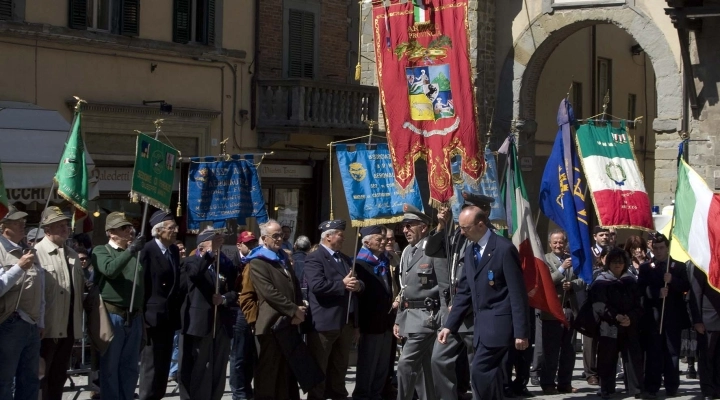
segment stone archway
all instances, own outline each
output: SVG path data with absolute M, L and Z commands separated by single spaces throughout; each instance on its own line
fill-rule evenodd
M 558 45 L 569 36 L 582 29 L 596 24 L 611 23 L 627 31 L 638 43 L 650 58 L 656 77 L 657 105 L 657 116 L 653 123 L 653 131 L 661 133 L 677 132 L 682 112 L 682 78 L 669 45 L 663 33 L 652 20 L 635 9 L 627 7 L 595 8 L 585 10 L 574 10 L 556 11 L 552 14 L 543 14 L 533 20 L 516 41 L 504 64 L 500 87 L 512 87 L 512 119 L 535 119 L 535 95 L 541 74 L 547 60 Z M 506 110 L 504 115 L 508 115 L 510 110 Z

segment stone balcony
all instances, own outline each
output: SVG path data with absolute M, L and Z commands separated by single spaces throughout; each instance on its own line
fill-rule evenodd
M 304 79 L 282 79 L 278 80 L 262 80 L 258 82 L 258 119 L 257 126 L 261 142 L 284 140 L 278 137 L 293 133 L 313 134 L 335 136 L 358 136 L 368 133 L 367 120 L 378 120 L 379 93 L 377 87 L 345 84 L 330 83 Z

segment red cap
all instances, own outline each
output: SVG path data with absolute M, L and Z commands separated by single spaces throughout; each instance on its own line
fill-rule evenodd
M 237 242 L 240 243 L 247 243 L 254 240 L 258 240 L 257 239 L 253 234 L 252 232 L 248 231 L 242 231 L 238 236 Z

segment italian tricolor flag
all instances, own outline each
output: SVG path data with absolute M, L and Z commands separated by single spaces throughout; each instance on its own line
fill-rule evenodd
M 1 164 L 0 165 L 0 219 L 4 218 L 8 211 L 8 200 L 6 191 L 4 185 L 4 181 Z
M 579 127 L 576 132 L 578 148 L 590 192 L 595 204 L 600 225 L 632 228 L 639 229 L 654 230 L 650 202 L 644 184 L 643 178 L 638 168 L 630 141 L 624 127 L 615 128 L 608 124 L 602 127 L 589 123 Z
M 708 281 L 716 290 L 720 290 L 720 221 L 720 194 L 714 193 L 696 171 L 691 168 L 685 161 L 681 160 L 679 164 L 676 197 L 674 211 L 674 224 L 672 234 L 672 246 L 679 245 L 688 254 L 695 265 L 703 270 L 708 275 Z
M 414 20 L 415 24 L 422 24 L 430 22 L 430 15 L 429 8 L 424 4 L 425 0 L 414 0 Z
M 543 248 L 534 223 L 530 205 L 524 183 L 518 163 L 514 140 L 508 138 L 498 151 L 507 155 L 507 164 L 505 180 L 502 187 L 502 196 L 505 200 L 506 211 L 508 218 L 508 230 L 519 253 L 526 288 L 528 292 L 529 306 L 550 313 L 564 324 L 569 325 L 566 319 L 547 265 L 545 261 Z

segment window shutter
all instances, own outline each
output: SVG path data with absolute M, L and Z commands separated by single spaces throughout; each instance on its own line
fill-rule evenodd
M 69 27 L 73 29 L 87 29 L 87 0 L 69 0 Z
M 122 0 L 121 23 L 121 30 L 120 34 L 127 36 L 137 37 L 139 34 L 140 0 Z
M 315 33 L 315 18 L 314 13 L 291 9 L 289 12 L 289 34 L 288 77 L 295 78 L 314 78 Z
M 187 43 L 190 41 L 191 29 L 190 10 L 191 6 L 191 0 L 174 0 L 173 17 L 173 41 L 180 43 Z
M 214 46 L 215 42 L 215 29 L 216 7 L 216 0 L 207 0 L 207 42 L 206 44 L 210 46 Z
M 12 18 L 13 0 L 0 0 L 0 20 L 11 20 Z

